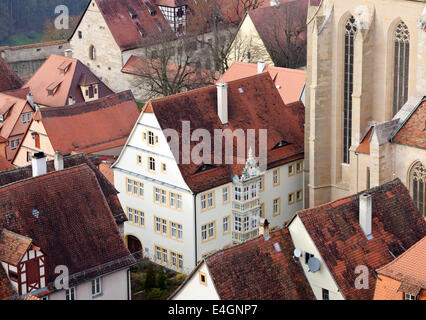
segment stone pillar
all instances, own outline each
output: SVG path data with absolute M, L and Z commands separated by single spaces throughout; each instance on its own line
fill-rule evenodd
M 331 107 L 332 69 L 332 47 L 333 33 L 331 21 L 332 17 L 332 10 L 326 15 L 320 12 L 312 21 L 312 25 L 308 33 L 308 59 L 307 63 L 308 67 L 307 77 L 306 112 L 305 119 L 306 123 L 305 140 L 305 159 L 307 165 L 305 175 L 308 182 L 305 193 L 309 198 L 309 207 L 324 203 L 330 201 L 331 169 L 330 157 L 331 149 L 331 136 L 330 132 L 331 124 Z

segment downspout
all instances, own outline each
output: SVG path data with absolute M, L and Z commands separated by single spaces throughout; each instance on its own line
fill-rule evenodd
M 128 301 L 131 300 L 130 295 L 130 284 L 129 286 L 130 280 L 130 267 L 127 271 L 127 299 Z
M 197 238 L 197 213 L 196 198 L 197 194 L 195 192 L 194 197 L 194 224 L 195 234 L 194 232 L 195 240 L 195 265 L 196 267 L 198 263 L 197 262 L 198 251 L 197 250 L 198 243 Z

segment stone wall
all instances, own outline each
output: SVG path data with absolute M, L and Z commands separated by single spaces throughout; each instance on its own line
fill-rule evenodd
M 24 79 L 32 76 L 51 54 L 60 55 L 64 56 L 66 50 L 70 48 L 68 41 L 52 41 L 54 42 L 41 43 L 22 46 L 14 47 L 0 47 L 0 54 L 18 75 Z

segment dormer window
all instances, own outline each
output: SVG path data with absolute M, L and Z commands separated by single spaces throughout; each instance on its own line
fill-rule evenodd
M 132 20 L 135 20 L 138 16 L 134 9 L 132 8 L 128 8 L 129 14 Z
M 63 74 L 65 74 L 69 69 L 72 63 L 68 61 L 64 61 L 58 68 L 61 72 Z
M 51 83 L 46 89 L 48 93 L 49 97 L 51 94 L 52 96 L 56 94 L 57 90 L 58 90 L 61 83 L 62 82 L 53 82 L 55 83 Z
M 4 122 L 4 115 L 0 115 L 0 122 Z

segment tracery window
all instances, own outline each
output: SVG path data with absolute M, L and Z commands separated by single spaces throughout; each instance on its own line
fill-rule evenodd
M 352 123 L 352 104 L 353 82 L 353 74 L 354 52 L 354 40 L 357 30 L 355 19 L 352 15 L 348 20 L 345 26 L 345 34 L 344 77 L 344 88 L 343 111 L 343 163 L 350 163 L 349 154 L 349 149 L 351 145 Z
M 411 195 L 413 199 L 421 214 L 426 218 L 426 168 L 420 161 L 411 169 L 410 176 L 410 187 Z
M 393 116 L 397 113 L 406 102 L 408 97 L 408 85 L 409 63 L 409 33 L 408 28 L 405 23 L 401 21 L 396 28 L 394 34 L 394 76 L 393 99 Z

